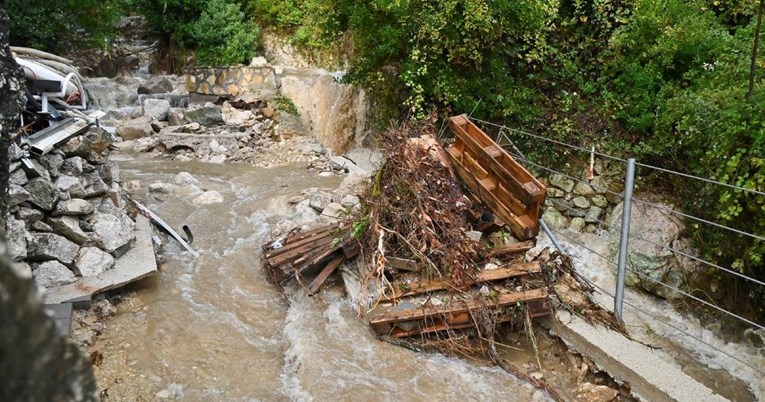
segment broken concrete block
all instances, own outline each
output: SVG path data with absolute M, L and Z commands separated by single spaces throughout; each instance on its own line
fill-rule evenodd
M 103 249 L 111 253 L 133 241 L 135 237 L 134 231 L 135 227 L 134 223 L 128 216 L 123 213 L 116 215 L 97 212 L 90 221 L 94 232 L 96 236 L 96 243 Z
M 9 207 L 12 207 L 27 201 L 31 198 L 31 194 L 23 187 L 10 183 L 8 191 L 8 201 Z
M 72 216 L 61 216 L 59 217 L 51 218 L 49 221 L 54 233 L 58 234 L 65 237 L 78 245 L 82 245 L 90 240 L 89 239 L 88 235 L 80 228 L 79 219 Z
M 53 216 L 62 215 L 88 215 L 93 213 L 94 209 L 92 205 L 87 201 L 80 198 L 74 198 L 64 201 L 60 201 L 56 204 L 56 208 L 53 212 Z
M 27 233 L 24 221 L 14 219 L 10 216 L 7 222 L 7 231 L 6 235 L 7 239 L 7 251 L 11 258 L 14 260 L 26 258 L 27 254 L 27 244 L 26 237 Z
M 55 259 L 64 264 L 71 264 L 73 261 L 79 249 L 78 245 L 59 235 L 51 233 L 30 233 L 27 237 L 27 257 L 33 261 L 39 261 Z
M 30 195 L 29 201 L 44 210 L 49 211 L 53 210 L 59 198 L 59 193 L 51 181 L 40 177 L 28 181 L 30 182 L 23 187 Z
M 112 255 L 103 251 L 96 247 L 82 247 L 79 252 L 75 262 L 75 269 L 78 275 L 85 277 L 98 275 L 112 268 L 115 264 L 115 260 Z
M 68 269 L 67 267 L 56 261 L 46 261 L 37 266 L 33 273 L 34 278 L 37 285 L 47 288 L 65 285 L 75 282 L 77 279 L 73 272 Z

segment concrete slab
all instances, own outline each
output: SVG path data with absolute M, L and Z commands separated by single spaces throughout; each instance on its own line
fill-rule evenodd
M 54 320 L 58 333 L 63 336 L 69 336 L 71 329 L 71 322 L 73 307 L 71 303 L 62 303 L 58 304 L 50 304 L 44 305 L 44 309 Z
M 45 303 L 52 304 L 75 300 L 91 295 L 113 289 L 143 278 L 156 272 L 157 268 L 152 242 L 152 231 L 149 219 L 139 214 L 136 219 L 136 240 L 134 246 L 115 262 L 115 267 L 97 276 L 83 278 L 71 284 L 54 288 L 47 289 L 44 295 Z
M 588 357 L 617 380 L 629 383 L 633 394 L 642 400 L 654 402 L 665 401 L 691 402 L 714 401 L 728 401 L 726 399 L 684 373 L 679 366 L 667 362 L 646 346 L 628 339 L 621 334 L 600 326 L 593 326 L 582 319 L 562 310 L 553 318 L 546 319 L 544 323 L 548 326 L 570 346 L 583 355 Z

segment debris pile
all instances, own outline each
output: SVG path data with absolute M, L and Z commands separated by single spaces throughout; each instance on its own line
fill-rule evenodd
M 528 234 L 536 230 L 532 224 L 519 230 L 518 219 L 506 230 L 503 221 L 517 217 L 502 206 L 502 218 L 495 218 L 498 203 L 483 203 L 483 192 L 464 193 L 462 183 L 468 178 L 482 180 L 481 185 L 487 185 L 487 170 L 500 171 L 506 176 L 507 161 L 496 155 L 485 158 L 483 164 L 498 163 L 484 168 L 473 160 L 470 171 L 458 164 L 462 157 L 451 147 L 448 154 L 436 138 L 433 126 L 428 124 L 391 129 L 384 135 L 387 159 L 362 195 L 362 211 L 353 218 L 333 226 L 290 235 L 263 248 L 266 267 L 276 283 L 284 284 L 294 277 L 304 284 L 301 277 L 325 265 L 324 275 L 331 273 L 343 261 L 358 253 L 363 257 L 356 273 L 359 279 L 361 307 L 373 328 L 384 336 L 403 337 L 471 327 L 482 327 L 490 332 L 500 323 L 510 321 L 522 324 L 528 319 L 550 314 L 544 261 L 526 261 L 523 254 L 535 246 Z M 521 187 L 534 192 L 527 200 L 532 208 L 524 208 L 524 213 L 535 213 L 544 199 L 545 189 L 522 167 L 513 165 L 514 180 L 521 181 Z M 492 190 L 510 187 L 495 176 Z M 321 277 L 309 287 L 309 293 L 314 294 L 325 278 Z M 512 202 L 509 189 L 497 196 L 505 203 Z M 525 241 L 516 240 L 512 232 L 520 233 Z M 347 248 L 355 251 L 341 256 Z M 326 256 L 336 252 L 335 260 Z M 492 144 L 484 144 L 483 151 L 487 149 Z M 486 337 L 494 336 L 481 330 Z
M 163 89 L 155 85 L 149 85 L 149 89 L 143 89 L 145 85 L 139 86 L 137 91 L 160 90 L 169 92 L 143 94 L 138 97 L 139 107 L 128 107 L 123 109 L 124 114 L 113 113 L 109 116 L 110 122 L 118 127 L 117 134 L 136 151 L 168 155 L 179 161 L 197 160 L 214 163 L 234 162 L 247 163 L 261 167 L 271 167 L 294 163 L 304 163 L 314 170 L 331 171 L 325 149 L 303 128 L 297 117 L 277 107 L 279 104 L 275 98 L 248 96 L 234 98 L 220 98 L 212 102 L 189 104 L 188 94 L 180 95 L 171 82 L 167 81 Z M 185 96 L 184 101 L 172 100 L 177 96 Z
M 45 299 L 49 304 L 79 299 L 139 278 L 156 271 L 149 224 L 146 219 L 135 220 L 128 216 L 120 182 L 120 171 L 116 162 L 108 159 L 114 139 L 108 128 L 101 125 L 99 119 L 104 113 L 87 111 L 87 98 L 81 84 L 79 74 L 68 60 L 32 49 L 12 48 L 17 62 L 24 68 L 27 86 L 26 107 L 22 114 L 23 123 L 18 132 L 14 133 L 9 151 L 10 167 L 7 232 L 9 254 L 26 271 L 32 274 L 40 288 L 46 289 Z

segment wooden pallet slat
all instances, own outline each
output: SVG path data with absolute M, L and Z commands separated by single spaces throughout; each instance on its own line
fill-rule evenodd
M 481 271 L 476 275 L 471 284 L 480 284 L 534 274 L 541 273 L 541 263 L 535 262 L 515 264 L 504 266 L 494 269 Z M 392 283 L 393 294 L 385 297 L 380 301 L 392 302 L 401 298 L 418 295 L 431 292 L 451 289 L 450 281 L 438 278 L 429 281 L 425 281 L 406 283 Z

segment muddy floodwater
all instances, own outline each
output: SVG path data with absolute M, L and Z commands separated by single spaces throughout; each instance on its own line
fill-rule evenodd
M 126 288 L 124 301 L 118 305 L 118 311 L 94 346 L 105 357 L 95 371 L 105 400 L 145 401 L 166 399 L 190 401 L 329 400 L 380 401 L 405 400 L 505 400 L 520 401 L 547 400 L 546 395 L 499 369 L 437 354 L 419 353 L 380 341 L 337 291 L 317 300 L 293 295 L 290 302 L 269 282 L 261 268 L 258 249 L 269 238 L 270 226 L 291 212 L 287 200 L 307 187 L 337 188 L 341 177 L 320 178 L 296 167 L 261 169 L 243 165 L 219 165 L 191 162 L 177 163 L 157 159 L 120 160 L 124 180 L 140 179 L 145 190 L 152 181 L 171 182 L 176 173 L 186 170 L 200 180 L 199 187 L 220 191 L 226 202 L 201 206 L 193 205 L 191 196 L 172 196 L 160 202 L 139 191 L 137 196 L 175 228 L 186 224 L 194 231 L 194 247 L 202 254 L 195 260 L 174 242 L 165 242 L 165 261 L 158 275 Z

